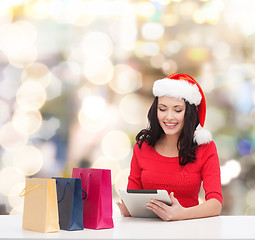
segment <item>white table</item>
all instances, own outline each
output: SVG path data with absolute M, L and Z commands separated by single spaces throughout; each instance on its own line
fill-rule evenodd
M 181 221 L 165 222 L 159 219 L 127 218 L 119 216 L 114 217 L 114 229 L 98 230 L 85 229 L 80 231 L 65 231 L 61 230 L 55 233 L 40 233 L 22 229 L 22 216 L 16 215 L 2 215 L 0 218 L 0 238 L 3 239 L 30 239 L 100 239 L 255 239 L 255 216 L 223 216 L 199 219 Z

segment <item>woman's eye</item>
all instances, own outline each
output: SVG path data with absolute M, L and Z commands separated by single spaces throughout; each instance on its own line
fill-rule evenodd
M 163 112 L 167 110 L 160 108 L 160 109 L 158 110 Z
M 174 110 L 178 113 L 182 112 L 182 110 Z

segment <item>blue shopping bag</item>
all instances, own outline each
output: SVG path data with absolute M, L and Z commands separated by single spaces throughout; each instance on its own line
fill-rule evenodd
M 84 197 L 82 193 L 81 179 L 77 178 L 67 178 L 53 177 L 56 181 L 57 195 L 58 203 L 59 217 L 59 221 L 60 229 L 65 230 L 83 230 L 83 201 L 86 197 L 86 193 L 84 190 Z

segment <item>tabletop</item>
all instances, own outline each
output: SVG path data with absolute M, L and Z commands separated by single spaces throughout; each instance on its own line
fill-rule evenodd
M 22 229 L 22 216 L 18 215 L 0 215 L 0 238 L 3 239 L 255 239 L 255 216 L 221 216 L 189 220 L 165 222 L 158 218 L 137 218 L 117 216 L 114 217 L 114 228 L 112 229 L 97 230 L 87 229 L 76 231 L 68 231 L 60 230 L 59 232 L 51 233 L 41 233 Z

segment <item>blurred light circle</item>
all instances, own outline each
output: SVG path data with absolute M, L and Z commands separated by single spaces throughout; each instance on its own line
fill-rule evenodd
M 12 188 L 12 187 L 21 182 L 23 182 L 25 181 L 25 177 L 19 170 L 14 167 L 5 167 L 7 168 L 3 168 L 0 172 L 0 180 L 1 184 L 0 185 L 0 193 L 8 197 Z
M 18 68 L 23 68 L 32 63 L 36 60 L 38 53 L 36 48 L 33 44 L 33 46 L 23 46 L 17 49 L 13 49 L 9 51 L 8 50 L 7 56 L 10 63 L 12 65 Z
M 25 11 L 27 15 L 37 19 L 43 19 L 48 17 L 49 16 L 49 12 L 51 8 L 51 2 L 40 0 L 36 1 L 31 1 L 25 4 Z
M 154 42 L 146 42 L 144 43 L 143 43 L 141 47 L 143 49 L 141 49 L 144 55 L 149 56 L 155 56 L 159 54 L 160 52 L 160 47 L 158 43 Z
M 254 202 L 255 196 L 255 189 L 250 189 L 252 190 L 249 190 L 245 198 L 246 204 L 251 207 L 255 208 L 255 200 Z
M 177 24 L 179 21 L 179 16 L 180 15 L 176 14 L 167 13 L 163 15 L 161 20 L 162 24 L 166 27 L 171 27 L 177 25 Z
M 33 81 L 25 81 L 20 87 L 17 92 L 17 102 L 20 107 L 27 110 L 37 110 L 42 107 L 42 106 L 45 102 L 46 98 L 46 94 L 45 90 L 41 84 Z
M 89 132 L 97 132 L 105 128 L 108 122 L 109 115 L 107 119 L 104 115 L 104 117 L 96 119 L 93 119 L 87 116 L 82 109 L 81 109 L 78 114 L 78 119 L 80 124 L 82 128 Z
M 166 55 L 171 56 L 173 54 L 178 53 L 181 49 L 181 42 L 180 42 L 176 40 L 171 40 L 173 41 L 168 42 L 164 48 L 163 50 Z
M 120 103 L 119 108 L 120 113 L 123 119 L 127 122 L 133 124 L 137 124 L 141 123 L 146 120 L 147 112 L 147 110 L 144 105 L 143 100 L 138 94 L 131 94 L 124 96 Z
M 5 5 L 4 3 L 4 5 L 0 7 L 0 19 L 1 25 L 2 25 L 6 24 L 11 23 L 11 22 L 13 18 L 13 13 L 12 9 L 7 6 L 9 5 Z
M 128 168 L 124 168 L 126 169 L 121 170 L 118 174 L 115 179 L 114 185 L 115 189 L 119 196 L 119 191 L 117 190 L 121 189 L 125 189 L 127 188 L 129 173 L 130 175 L 130 169 Z
M 6 121 L 10 116 L 10 109 L 9 105 L 5 102 L 1 100 L 0 101 L 0 107 L 1 111 L 0 118 L 0 125 Z
M 178 67 L 176 62 L 172 60 L 168 60 L 164 61 L 161 67 L 164 74 L 167 75 L 168 75 L 177 71 Z
M 196 62 L 201 62 L 205 61 L 209 59 L 209 54 L 210 54 L 208 49 L 201 47 L 193 47 L 189 49 L 186 52 L 186 54 L 188 58 L 189 59 Z
M 9 215 L 22 215 L 23 213 L 24 204 L 20 204 L 22 205 L 19 205 L 15 207 L 10 211 Z
M 46 88 L 47 98 L 48 101 L 56 98 L 60 96 L 62 92 L 62 84 L 61 80 L 57 78 L 53 73 L 51 76 L 51 81 L 48 87 Z
M 161 54 L 154 56 L 150 57 L 150 62 L 152 67 L 160 69 L 162 67 L 163 63 L 165 60 L 165 58 L 163 54 Z
M 114 68 L 112 63 L 108 58 L 102 57 L 91 57 L 85 61 L 83 72 L 90 82 L 97 85 L 101 85 L 105 84 L 111 80 L 113 76 Z
M 106 103 L 105 99 L 99 96 L 93 96 L 93 95 L 84 98 L 82 104 L 82 109 L 81 109 L 86 116 L 91 119 L 96 119 L 102 116 L 106 110 Z
M 19 207 L 19 206 L 24 204 L 24 198 L 19 197 L 19 193 L 23 190 L 25 186 L 25 182 L 22 182 L 18 183 L 11 187 L 8 197 L 8 201 L 11 207 L 14 208 Z
M 113 50 L 113 45 L 111 40 L 109 36 L 104 33 L 100 32 L 90 32 L 84 37 L 81 44 L 82 44 L 82 50 L 86 57 L 88 57 L 88 58 L 97 56 L 108 57 L 112 54 Z
M 142 74 L 129 66 L 124 64 L 119 64 L 115 66 L 114 71 L 114 75 L 112 79 L 109 84 L 113 91 L 120 94 L 125 94 L 136 91 L 137 90 L 142 87 Z
M 143 17 L 149 18 L 149 17 L 153 16 L 155 12 L 155 8 L 153 4 L 147 1 L 139 1 L 136 6 L 136 10 L 137 14 Z
M 38 149 L 33 146 L 26 146 L 16 152 L 14 156 L 13 162 L 15 167 L 21 171 L 24 175 L 29 176 L 33 175 L 40 171 L 41 167 L 42 169 L 43 162 L 43 158 L 42 154 Z
M 51 75 L 49 70 L 47 66 L 41 63 L 32 63 L 32 64 L 28 66 L 23 70 L 21 78 L 23 83 L 25 81 L 31 81 L 29 80 L 35 81 L 42 84 L 42 85 L 45 89 L 50 83 L 51 79 Z
M 42 124 L 42 117 L 40 112 L 38 111 L 27 111 L 23 109 L 19 109 L 14 113 L 13 117 L 12 122 L 13 120 L 13 125 L 17 131 L 23 134 L 31 135 L 32 134 L 39 130 Z
M 228 162 L 224 165 L 229 169 L 229 171 L 231 174 L 231 178 L 235 178 L 238 177 L 241 171 L 241 166 L 239 162 L 238 161 L 233 159 L 233 160 L 226 161 Z
M 102 150 L 106 158 L 113 160 L 120 160 L 124 158 L 130 153 L 131 149 L 131 144 L 128 136 L 124 132 L 116 130 L 108 132 L 104 137 L 103 137 L 101 145 Z
M 248 155 L 250 155 L 251 154 L 253 149 L 252 144 L 253 143 L 249 140 L 247 139 L 243 139 L 239 141 L 238 144 L 238 150 L 239 154 L 243 156 Z
M 0 143 L 3 148 L 8 151 L 14 151 L 22 147 L 26 144 L 28 140 L 28 136 L 20 133 L 16 130 L 11 122 L 9 122 L 2 126 L 0 130 Z
M 87 1 L 79 0 L 73 0 L 68 2 L 69 3 L 67 6 L 68 11 L 66 12 L 65 17 L 68 22 L 76 26 L 83 27 L 81 26 L 86 26 L 90 24 L 95 20 L 95 15 L 89 11 L 89 4 Z
M 37 31 L 33 24 L 30 23 L 32 22 L 21 20 L 14 22 L 13 24 L 14 24 L 21 28 L 24 33 L 23 37 L 26 42 L 33 43 L 35 42 L 37 35 Z
M 223 60 L 229 57 L 230 55 L 231 49 L 230 45 L 224 42 L 216 42 L 213 47 L 212 52 L 213 56 L 217 59 L 219 60 Z
M 230 183 L 231 179 L 231 173 L 229 173 L 228 168 L 227 169 L 225 165 L 220 168 L 221 172 L 221 183 L 222 185 L 226 185 Z
M 111 179 L 113 185 L 115 180 L 115 179 L 118 174 L 120 170 L 120 168 L 119 164 L 115 161 L 110 160 L 102 156 L 94 161 L 92 165 L 92 168 L 105 169 L 110 169 L 111 171 Z
M 8 55 L 10 53 L 18 55 L 18 54 L 17 50 L 22 51 L 22 47 L 23 48 L 30 46 L 35 42 L 36 36 L 36 30 L 34 26 L 30 23 L 26 21 L 17 21 L 11 24 L 7 25 L 6 25 L 0 30 L 1 32 L 0 45 L 3 51 L 4 52 Z
M 154 22 L 148 22 L 143 25 L 141 31 L 142 35 L 145 40 L 158 40 L 163 36 L 164 32 L 164 28 L 162 24 Z
M 65 82 L 71 85 L 75 86 L 79 84 L 82 72 L 80 64 L 76 63 L 78 62 L 70 61 L 64 61 L 62 62 L 61 62 L 56 66 L 51 69 L 53 74 L 59 78 L 61 79 L 61 81 Z

